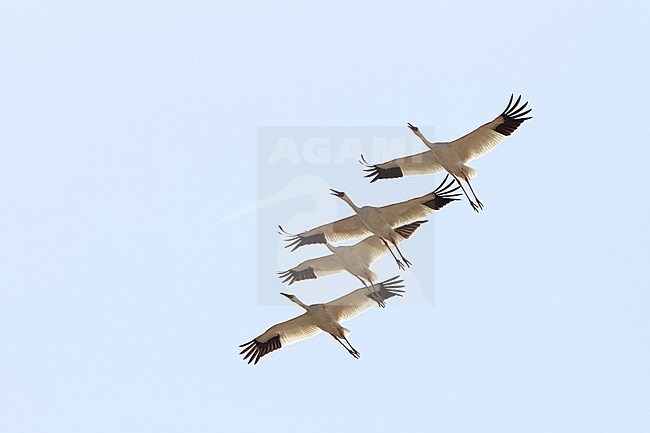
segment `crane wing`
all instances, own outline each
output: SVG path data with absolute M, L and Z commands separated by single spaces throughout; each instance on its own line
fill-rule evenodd
M 377 305 L 377 301 L 372 296 L 367 288 L 360 288 L 328 303 L 324 304 L 327 311 L 339 322 L 346 321 L 354 318 Z M 394 296 L 402 296 L 403 290 L 398 290 L 404 287 L 403 281 L 396 276 L 375 285 L 379 287 L 376 293 L 383 301 Z
M 388 253 L 388 250 L 378 236 L 374 235 L 368 237 L 365 239 L 350 247 L 350 251 L 354 253 L 366 266 L 370 267 L 374 262 Z
M 334 243 L 344 241 L 361 237 L 371 233 L 363 224 L 356 214 L 355 215 L 326 224 L 317 227 L 299 234 L 292 234 L 287 232 L 280 226 L 281 234 L 287 237 L 284 241 L 288 242 L 285 248 L 293 247 L 292 252 L 303 245 L 318 244 L 324 244 L 325 242 Z
M 310 279 L 314 279 L 320 277 L 337 274 L 344 271 L 345 269 L 338 258 L 333 254 L 329 255 L 307 260 L 288 270 L 278 273 L 280 278 L 283 279 L 283 283 L 288 281 L 289 285 L 293 284 L 295 282 Z
M 252 363 L 257 364 L 260 358 L 271 352 L 294 343 L 311 338 L 321 332 L 321 330 L 306 313 L 297 317 L 275 325 L 271 327 L 265 332 L 252 340 L 239 346 L 243 348 L 239 355 L 244 355 L 244 360 L 248 360 L 248 364 Z
M 361 163 L 367 167 L 363 170 L 368 173 L 364 177 L 371 177 L 371 183 L 381 179 L 399 178 L 405 176 L 412 176 L 434 174 L 444 170 L 432 152 L 428 150 L 417 154 L 395 159 L 379 164 L 371 164 L 367 163 L 362 155 Z
M 421 219 L 440 209 L 450 203 L 459 200 L 460 193 L 453 194 L 460 187 L 452 188 L 454 184 L 453 179 L 447 183 L 449 176 L 447 175 L 437 189 L 420 197 L 386 206 L 378 208 L 381 215 L 384 220 L 399 232 L 403 225 L 408 225 Z M 402 232 L 403 237 L 408 238 Z
M 523 122 L 533 117 L 523 117 L 531 111 L 531 109 L 523 111 L 529 102 L 527 102 L 520 106 L 521 94 L 513 104 L 514 95 L 512 95 L 505 110 L 496 118 L 462 137 L 443 145 L 452 148 L 457 155 L 466 163 L 482 156 L 489 152 L 515 131 Z
M 448 177 L 447 175 L 440 186 L 430 193 L 417 198 L 394 204 L 377 208 L 386 222 L 396 229 L 403 225 L 409 225 L 443 207 L 447 204 L 458 199 L 459 194 L 453 194 L 458 188 L 451 188 L 453 180 L 446 184 Z M 371 233 L 356 214 L 331 223 L 322 225 L 299 234 L 293 234 L 286 231 L 279 225 L 280 234 L 286 236 L 286 248 L 293 247 L 292 251 L 304 245 L 316 244 L 333 243 L 358 238 Z M 419 224 L 415 226 L 404 227 L 405 231 L 411 234 Z

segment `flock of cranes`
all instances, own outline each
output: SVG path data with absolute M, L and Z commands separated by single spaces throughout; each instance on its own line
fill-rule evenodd
M 293 250 L 306 245 L 324 244 L 332 254 L 307 260 L 279 274 L 284 283 L 290 284 L 310 279 L 321 278 L 346 271 L 360 280 L 364 286 L 328 303 L 307 305 L 291 294 L 281 293 L 306 311 L 302 315 L 275 325 L 254 339 L 240 346 L 244 360 L 255 364 L 265 355 L 280 348 L 312 337 L 323 331 L 328 333 L 354 357 L 359 358 L 360 354 L 346 338 L 350 331 L 340 324 L 363 313 L 376 305 L 384 309 L 386 299 L 402 295 L 404 286 L 398 276 L 379 282 L 379 278 L 370 268 L 375 261 L 390 252 L 400 270 L 412 266 L 398 246 L 411 236 L 419 226 L 427 222 L 424 218 L 465 195 L 474 211 L 479 212 L 483 207 L 470 182 L 478 172 L 466 164 L 487 153 L 509 136 L 525 121 L 533 117 L 525 117 L 532 109 L 525 110 L 527 103 L 520 105 L 521 95 L 516 99 L 511 95 L 508 105 L 499 116 L 462 137 L 450 142 L 429 142 L 415 125 L 407 125 L 429 150 L 378 164 L 369 164 L 362 155 L 360 159 L 372 184 L 376 180 L 448 172 L 443 181 L 434 191 L 416 198 L 380 207 L 368 206 L 359 207 L 343 192 L 331 189 L 331 194 L 346 202 L 355 213 L 351 216 L 296 234 L 289 233 L 280 226 L 280 234 L 286 236 L 287 246 Z M 363 240 L 351 246 L 335 246 L 334 243 L 357 239 L 366 236 Z M 474 200 L 468 194 L 463 182 L 468 186 Z

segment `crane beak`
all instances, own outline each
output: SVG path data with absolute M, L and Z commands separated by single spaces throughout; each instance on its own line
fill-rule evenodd
M 343 197 L 345 194 L 343 192 L 337 191 L 333 189 L 330 189 L 331 193 L 331 195 L 334 195 L 338 197 Z
M 408 127 L 414 132 L 417 132 L 418 130 L 418 128 L 409 123 L 407 123 Z
M 280 294 L 288 298 L 291 296 L 291 295 L 284 293 L 281 292 Z

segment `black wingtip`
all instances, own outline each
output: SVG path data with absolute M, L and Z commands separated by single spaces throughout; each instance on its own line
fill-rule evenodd
M 427 220 L 419 220 L 421 221 L 416 221 L 409 224 L 404 225 L 396 228 L 393 230 L 405 239 L 408 239 L 415 231 L 419 226 L 429 221 Z
M 402 280 L 399 275 L 388 279 L 378 284 L 379 289 L 376 293 L 380 296 L 382 300 L 388 299 L 394 296 L 402 297 L 406 290 L 400 290 L 405 287 Z M 372 294 L 367 295 L 372 299 L 374 299 Z
M 363 171 L 367 173 L 363 176 L 366 178 L 371 178 L 369 183 L 373 183 L 378 180 L 383 179 L 387 179 L 403 177 L 403 173 L 401 168 L 399 166 L 387 168 L 383 168 L 376 164 L 372 164 L 368 163 L 362 153 L 360 163 L 366 167 Z
M 318 233 L 313 235 L 307 236 L 298 234 L 294 234 L 290 233 L 285 230 L 279 225 L 279 234 L 285 237 L 284 241 L 288 243 L 284 248 L 289 248 L 294 247 L 290 250 L 293 252 L 300 247 L 305 245 L 316 244 L 322 244 L 326 243 L 326 239 L 324 233 Z
M 244 348 L 239 354 L 244 355 L 243 360 L 250 364 L 257 364 L 262 357 L 282 347 L 282 343 L 278 334 L 265 342 L 261 342 L 256 339 L 254 339 L 239 346 Z
M 512 93 L 508 104 L 501 115 L 504 121 L 493 129 L 495 131 L 505 136 L 511 135 L 523 122 L 532 118 L 532 116 L 526 117 L 522 117 L 533 111 L 530 109 L 523 111 L 528 106 L 528 100 L 523 105 L 519 105 L 523 95 L 519 95 L 513 104 L 514 95 Z
M 450 174 L 447 174 L 441 183 L 432 193 L 434 196 L 432 199 L 428 200 L 422 204 L 434 210 L 439 210 L 451 202 L 460 200 L 461 193 L 454 194 L 460 187 L 459 185 L 454 188 L 450 188 L 455 184 L 455 179 L 452 179 L 447 183 Z

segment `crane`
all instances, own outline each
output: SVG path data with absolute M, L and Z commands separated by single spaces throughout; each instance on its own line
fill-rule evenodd
M 512 94 L 508 104 L 504 111 L 493 120 L 483 125 L 471 132 L 453 141 L 447 142 L 431 142 L 427 140 L 417 127 L 409 123 L 407 125 L 423 142 L 430 149 L 424 152 L 373 165 L 366 162 L 362 155 L 360 162 L 366 166 L 366 177 L 372 178 L 371 183 L 377 180 L 438 173 L 444 170 L 453 176 L 475 211 L 483 210 L 483 205 L 474 191 L 470 181 L 478 172 L 466 164 L 484 155 L 489 152 L 515 131 L 523 122 L 533 117 L 522 117 L 526 115 L 533 109 L 524 110 L 529 102 L 519 106 L 521 94 L 513 104 L 514 94 Z M 476 202 L 471 200 L 460 180 L 465 181 L 469 187 Z
M 326 246 L 333 254 L 307 260 L 288 270 L 278 273 L 283 282 L 290 285 L 296 282 L 337 274 L 346 271 L 358 278 L 381 307 L 385 308 L 385 304 L 375 291 L 375 284 L 378 277 L 369 267 L 389 251 L 379 236 L 373 235 L 351 246 L 334 246 L 326 242 Z M 420 225 L 428 221 L 424 220 L 412 223 L 399 229 L 406 240 Z
M 437 189 L 432 192 L 413 199 L 381 207 L 366 206 L 360 207 L 356 206 L 348 196 L 343 192 L 331 189 L 331 194 L 337 196 L 347 203 L 354 210 L 355 215 L 330 223 L 322 225 L 299 234 L 292 234 L 287 232 L 280 226 L 281 233 L 287 236 L 288 247 L 293 247 L 292 251 L 304 245 L 320 243 L 330 243 L 354 239 L 369 234 L 376 234 L 393 257 L 400 269 L 405 270 L 404 264 L 408 266 L 412 265 L 402 254 L 397 244 L 409 236 L 416 227 L 411 224 L 435 211 L 439 210 L 449 203 L 458 199 L 459 194 L 453 194 L 459 187 L 451 189 L 454 181 L 447 182 L 448 174 Z M 389 242 L 395 247 L 403 262 L 398 259 L 389 246 Z
M 348 341 L 347 336 L 350 332 L 347 328 L 343 327 L 340 323 L 354 318 L 372 308 L 376 303 L 370 296 L 365 287 L 353 291 L 341 297 L 327 303 L 308 305 L 304 304 L 293 294 L 280 293 L 307 311 L 303 314 L 287 321 L 276 324 L 254 339 L 239 346 L 242 350 L 239 355 L 244 355 L 244 361 L 248 360 L 248 364 L 257 364 L 260 358 L 276 350 L 294 343 L 311 338 L 323 331 L 328 333 L 337 341 L 354 357 L 358 359 L 361 355 Z M 376 293 L 384 300 L 388 299 L 394 296 L 402 296 L 403 281 L 396 276 L 378 284 L 379 288 Z

